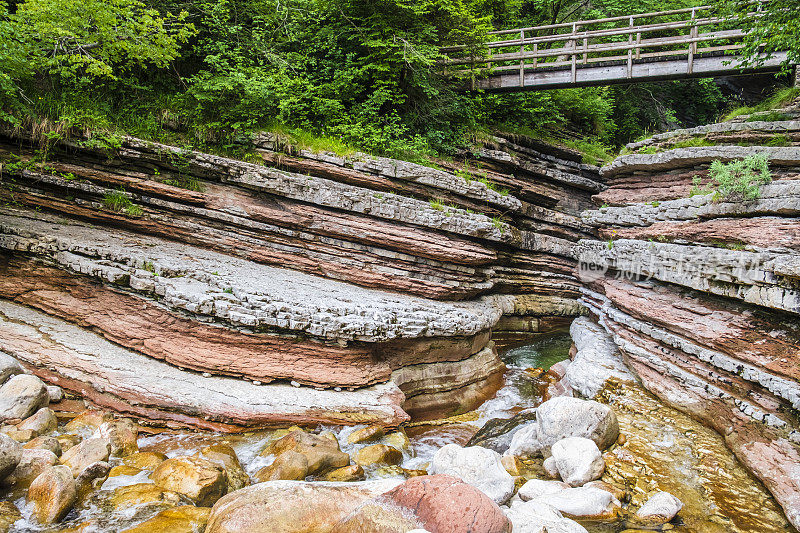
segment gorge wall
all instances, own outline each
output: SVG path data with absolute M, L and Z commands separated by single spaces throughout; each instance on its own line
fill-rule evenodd
M 491 340 L 491 330 L 546 331 L 583 312 L 572 244 L 592 231 L 578 216 L 602 189 L 597 168 L 579 163 L 580 155 L 524 138 L 494 138 L 481 147 L 479 167 L 461 168 L 444 163 L 440 169 L 355 153 L 344 157 L 300 149 L 276 135 L 262 134 L 245 147 L 248 156 L 236 159 L 125 137 L 110 145 L 81 132 L 42 142 L 21 131 L 4 131 L 1 148 L 4 162 L 0 192 L 0 347 L 41 377 L 102 406 L 163 423 L 227 430 L 292 423 L 378 424 L 395 427 L 415 412 L 464 410 L 497 386 L 503 366 Z
M 794 526 L 800 526 L 800 437 L 798 413 L 800 406 L 800 223 L 800 102 L 780 111 L 782 120 L 765 122 L 758 115 L 742 117 L 737 121 L 672 132 L 627 146 L 629 152 L 602 169 L 609 188 L 593 197 L 600 208 L 583 213 L 584 221 L 597 229 L 599 240 L 582 240 L 575 246 L 581 263 L 579 271 L 584 283 L 582 302 L 612 336 L 630 367 L 647 388 L 666 403 L 692 415 L 720 433 L 743 464 L 760 479 L 773 494 Z M 760 197 L 751 201 L 691 193 L 693 177 L 700 176 L 707 183 L 710 162 L 741 159 L 752 154 L 767 154 L 774 181 L 762 187 Z

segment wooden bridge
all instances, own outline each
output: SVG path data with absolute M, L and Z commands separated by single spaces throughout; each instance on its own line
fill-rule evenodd
M 485 45 L 486 53 L 478 57 L 466 47 L 449 47 L 442 50 L 448 57 L 443 63 L 450 74 L 471 78 L 471 88 L 497 92 L 527 89 L 544 89 L 587 86 L 765 72 L 777 72 L 787 57 L 785 51 L 766 56 L 759 65 L 741 66 L 741 56 L 743 29 L 728 29 L 724 19 L 714 16 L 709 6 L 674 10 L 491 32 L 496 39 Z

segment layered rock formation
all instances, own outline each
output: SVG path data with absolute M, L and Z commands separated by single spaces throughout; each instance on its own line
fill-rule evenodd
M 440 169 L 360 154 L 346 156 L 302 150 L 273 135 L 256 136 L 240 160 L 125 137 L 109 142 L 102 135 L 49 141 L 38 152 L 33 138 L 17 132 L 4 132 L 0 152 L 5 161 L 0 189 L 0 339 L 0 349 L 21 360 L 31 371 L 102 406 L 171 424 L 186 424 L 225 430 L 292 423 L 372 423 L 395 427 L 417 411 L 467 409 L 491 392 L 503 367 L 490 339 L 492 329 L 539 331 L 560 325 L 582 312 L 572 242 L 592 234 L 578 215 L 601 189 L 596 168 L 581 164 L 578 155 L 522 138 L 498 138 L 486 144 L 476 165 Z
M 602 170 L 610 187 L 595 197 L 595 202 L 609 205 L 584 213 L 584 220 L 596 228 L 601 240 L 583 240 L 575 247 L 581 262 L 580 273 L 586 284 L 582 301 L 608 331 L 643 384 L 663 401 L 694 416 L 722 434 L 735 454 L 771 491 L 794 526 L 800 526 L 800 421 L 797 416 L 800 400 L 800 261 L 797 251 L 800 221 L 800 121 L 765 122 L 756 120 L 713 125 L 661 135 L 627 147 L 635 153 L 624 155 Z M 752 154 L 767 154 L 774 181 L 762 187 L 760 198 L 750 201 L 716 197 L 712 194 L 689 195 L 695 175 L 706 180 L 711 161 L 739 159 Z M 798 110 L 786 109 L 787 119 Z

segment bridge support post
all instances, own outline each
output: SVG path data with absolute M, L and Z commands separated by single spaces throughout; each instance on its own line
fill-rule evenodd
M 800 88 L 800 66 L 795 66 L 794 71 L 794 87 Z

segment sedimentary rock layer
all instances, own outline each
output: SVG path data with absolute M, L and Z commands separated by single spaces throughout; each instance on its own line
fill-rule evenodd
M 198 373 L 189 372 L 120 347 L 84 329 L 26 307 L 0 300 L 0 347 L 46 380 L 78 393 L 98 405 L 138 417 L 155 419 L 178 425 L 191 425 L 226 431 L 247 427 L 321 423 L 398 425 L 409 418 L 400 406 L 405 397 L 394 383 L 386 383 L 353 391 L 319 391 L 306 387 L 296 387 L 286 384 L 255 385 L 251 382 L 223 377 L 204 377 Z
M 800 231 L 800 189 L 796 178 L 800 169 L 800 148 L 791 145 L 800 125 L 794 121 L 777 123 L 753 122 L 710 126 L 663 135 L 628 149 L 666 151 L 622 156 L 603 170 L 610 187 L 595 197 L 596 202 L 615 205 L 583 213 L 583 221 L 596 228 L 603 241 L 580 241 L 575 250 L 581 266 L 580 273 L 587 286 L 582 301 L 610 334 L 643 384 L 662 400 L 685 411 L 720 432 L 736 455 L 772 492 L 795 527 L 800 526 L 800 420 L 797 416 L 800 400 L 800 257 L 797 253 Z M 762 187 L 758 199 L 746 201 L 709 194 L 688 197 L 692 177 L 705 175 L 711 160 L 728 161 L 762 153 L 768 156 L 775 181 Z M 679 149 L 678 142 L 700 135 L 704 144 L 730 144 Z M 768 137 L 790 146 L 757 146 Z

